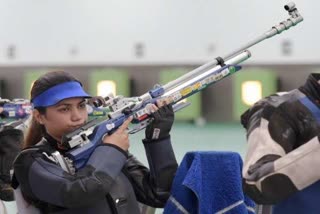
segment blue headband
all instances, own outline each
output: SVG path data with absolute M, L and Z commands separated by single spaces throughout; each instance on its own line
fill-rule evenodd
M 71 81 L 69 82 L 65 82 L 54 86 L 43 92 L 37 96 L 33 99 L 30 101 L 33 103 L 33 107 L 46 107 L 51 106 L 56 104 L 62 100 L 69 98 L 82 97 L 86 98 L 90 98 L 91 96 L 86 93 L 83 89 L 80 83 L 75 81 Z

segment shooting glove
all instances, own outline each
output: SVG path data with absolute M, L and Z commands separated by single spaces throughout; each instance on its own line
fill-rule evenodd
M 162 139 L 168 137 L 172 126 L 174 121 L 174 113 L 173 109 L 171 105 L 164 105 L 157 111 L 150 115 L 153 119 L 153 121 L 147 126 L 145 131 L 146 139 L 147 140 L 157 140 Z

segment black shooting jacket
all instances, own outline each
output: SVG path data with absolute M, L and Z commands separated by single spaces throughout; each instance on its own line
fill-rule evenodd
M 147 158 L 149 163 L 150 171 L 132 155 L 111 144 L 102 144 L 95 148 L 86 165 L 73 175 L 65 171 L 52 160 L 51 155 L 57 148 L 56 143 L 50 136 L 46 136 L 40 144 L 22 151 L 14 163 L 14 174 L 13 185 L 19 185 L 22 193 L 26 201 L 39 208 L 44 213 L 69 214 L 73 213 L 82 214 L 138 214 L 140 211 L 138 202 L 154 207 L 163 207 L 170 194 L 171 184 L 177 168 L 177 164 L 171 144 L 170 137 L 165 139 L 150 142 L 143 140 Z

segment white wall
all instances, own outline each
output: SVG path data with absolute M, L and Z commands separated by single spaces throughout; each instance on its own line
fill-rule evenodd
M 273 26 L 289 17 L 282 6 L 290 1 L 277 0 L 152 0 L 25 0 L 0 0 L 0 65 L 57 64 L 121 64 L 180 63 L 185 64 L 206 62 L 217 56 L 223 56 L 269 30 Z M 300 24 L 281 34 L 250 49 L 253 55 L 249 63 L 320 63 L 320 58 L 318 51 L 320 47 L 320 29 L 317 22 L 320 18 L 320 2 L 313 0 L 295 0 L 296 5 L 305 20 Z M 282 43 L 290 39 L 293 53 L 289 56 L 282 56 Z M 145 46 L 145 53 L 143 57 L 135 57 L 134 45 L 142 42 Z M 16 46 L 16 55 L 14 59 L 7 58 L 7 47 L 13 44 Z

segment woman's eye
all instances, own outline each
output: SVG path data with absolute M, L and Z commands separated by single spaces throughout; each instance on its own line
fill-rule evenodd
M 61 112 L 66 112 L 70 109 L 68 108 L 62 108 L 57 111 Z
M 83 103 L 79 105 L 79 108 L 82 109 L 86 108 L 86 104 L 84 103 Z

